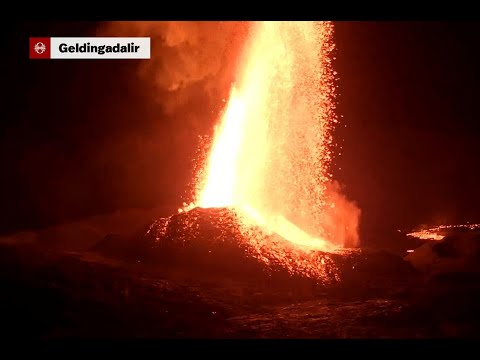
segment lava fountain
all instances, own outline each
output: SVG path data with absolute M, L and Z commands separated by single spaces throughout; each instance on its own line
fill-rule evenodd
M 249 24 L 230 22 L 114 22 L 106 35 L 116 36 L 120 33 L 155 37 L 158 41 L 158 60 L 146 63 L 142 74 L 155 81 L 165 97 L 165 115 L 183 116 L 184 107 L 203 84 L 201 99 L 223 92 L 224 79 L 233 74 L 234 80 L 209 146 L 200 146 L 195 161 L 194 189 L 179 213 L 154 221 L 139 242 L 136 238 L 129 253 L 137 254 L 143 243 L 147 254 L 143 258 L 175 265 L 201 267 L 216 272 L 230 269 L 240 277 L 244 270 L 279 275 L 281 280 L 284 273 L 328 281 L 337 279 L 339 265 L 346 256 L 331 253 L 345 247 L 355 247 L 358 243 L 358 221 L 360 213 L 355 204 L 347 200 L 329 172 L 334 149 L 332 131 L 337 123 L 335 111 L 335 73 L 332 67 L 334 45 L 333 40 L 333 24 L 329 22 L 254 22 Z M 242 41 L 241 53 L 234 63 L 227 63 L 237 51 L 240 37 Z M 187 112 L 187 121 L 200 120 L 191 114 L 193 107 Z
M 333 25 L 329 22 L 254 22 L 245 46 L 236 83 L 232 86 L 230 97 L 215 133 L 212 148 L 198 187 L 195 205 L 199 207 L 231 207 L 243 215 L 244 221 L 253 223 L 294 243 L 323 250 L 335 248 L 335 242 L 322 226 L 326 209 L 336 205 L 329 203 L 325 187 L 330 178 L 328 171 L 331 159 L 332 129 L 337 120 L 334 111 L 335 84 L 331 61 Z

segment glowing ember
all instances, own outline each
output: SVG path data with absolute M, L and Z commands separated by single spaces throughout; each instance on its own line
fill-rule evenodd
M 415 237 L 424 240 L 437 240 L 437 241 L 441 240 L 445 237 L 444 233 L 450 230 L 459 229 L 463 228 L 473 230 L 480 228 L 480 224 L 466 224 L 464 225 L 442 225 L 435 227 L 414 232 L 408 233 L 407 236 Z
M 332 129 L 337 120 L 334 112 L 335 80 L 331 60 L 333 25 L 329 22 L 259 22 L 253 24 L 244 51 L 236 82 L 232 87 L 229 100 L 216 130 L 208 160 L 199 180 L 195 203 L 183 210 L 194 208 L 226 207 L 234 209 L 239 215 L 245 225 L 245 237 L 259 257 L 265 257 L 264 250 L 293 270 L 317 275 L 310 250 L 332 251 L 340 246 L 344 239 L 337 239 L 326 229 L 327 225 L 332 229 L 332 217 L 325 216 L 325 212 L 334 210 L 334 205 L 327 196 L 327 184 L 332 176 L 328 173 L 331 157 Z M 264 234 L 276 234 L 292 243 L 286 244 L 266 242 Z M 255 233 L 252 228 L 262 228 Z M 295 248 L 286 248 L 295 244 Z M 346 224 L 339 224 L 339 229 Z

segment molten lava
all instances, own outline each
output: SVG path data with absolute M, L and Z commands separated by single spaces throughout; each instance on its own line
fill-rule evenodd
M 452 230 L 461 229 L 465 229 L 474 230 L 480 228 L 480 224 L 464 224 L 462 225 L 442 225 L 428 229 L 421 230 L 412 232 L 407 234 L 407 236 L 415 237 L 419 239 L 426 240 L 436 240 L 438 241 L 444 239 L 446 235 L 445 234 Z
M 261 22 L 253 24 L 248 42 L 245 47 L 237 82 L 233 87 L 225 110 L 216 132 L 202 183 L 198 192 L 196 205 L 202 207 L 231 207 L 242 213 L 246 221 L 250 221 L 295 243 L 325 250 L 333 247 L 322 230 L 322 211 L 329 205 L 325 193 L 325 183 L 330 179 L 327 171 L 330 159 L 331 129 L 336 119 L 334 112 L 334 73 L 331 68 L 332 35 L 333 25 L 328 22 Z
M 236 210 L 246 227 L 245 237 L 259 258 L 265 250 L 272 254 L 288 268 L 317 276 L 316 264 L 311 264 L 309 253 L 313 250 L 331 251 L 341 246 L 343 239 L 336 239 L 327 229 L 335 229 L 331 216 L 325 216 L 326 211 L 331 213 L 336 205 L 328 198 L 327 185 L 331 180 L 328 171 L 331 159 L 332 129 L 337 120 L 334 110 L 335 90 L 335 75 L 331 63 L 333 24 L 329 22 L 257 22 L 252 24 L 236 76 L 237 81 L 232 86 L 229 99 L 215 132 L 211 150 L 205 166 L 199 177 L 196 199 L 191 207 L 226 207 Z M 266 237 L 252 232 L 252 228 L 260 228 L 263 234 L 276 234 L 287 240 L 286 244 L 266 243 Z M 292 257 L 292 246 L 296 255 Z M 339 229 L 346 224 L 338 224 Z
M 220 127 L 217 131 L 217 135 L 215 139 L 209 160 L 209 166 L 205 186 L 200 195 L 198 206 L 203 207 L 226 207 L 239 205 L 240 194 L 234 191 L 240 187 L 236 184 L 242 180 L 239 171 L 238 161 L 242 151 L 243 135 L 246 112 L 246 104 L 239 96 L 234 87 L 231 94 L 231 97 L 224 115 L 224 119 Z

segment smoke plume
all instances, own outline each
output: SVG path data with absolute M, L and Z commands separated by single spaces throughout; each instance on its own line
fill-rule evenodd
M 245 24 L 240 22 L 196 22 L 190 21 L 130 22 L 108 22 L 98 29 L 98 36 L 144 36 L 151 37 L 151 59 L 141 62 L 139 69 L 139 73 L 142 78 L 152 82 L 156 91 L 155 96 L 161 103 L 166 115 L 173 116 L 191 106 L 192 102 L 199 98 L 199 94 L 210 103 L 215 103 L 219 106 L 223 97 L 227 96 L 231 81 L 236 58 L 246 30 Z M 187 117 L 177 121 L 188 121 L 195 118 L 195 114 L 189 113 Z
M 332 242 L 336 243 L 345 247 L 356 247 L 360 245 L 359 232 L 359 226 L 361 211 L 357 204 L 346 197 L 343 192 L 340 183 L 333 181 L 327 184 L 327 188 L 326 192 L 332 206 L 325 211 L 325 218 L 323 224 L 324 230 L 329 236 Z

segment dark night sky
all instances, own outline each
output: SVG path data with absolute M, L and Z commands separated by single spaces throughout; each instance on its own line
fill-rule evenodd
M 341 93 L 339 109 L 348 125 L 343 134 L 345 157 L 340 160 L 342 167 L 342 180 L 347 186 L 347 193 L 359 203 L 363 212 L 363 228 L 381 223 L 387 226 L 409 226 L 422 223 L 479 221 L 480 190 L 478 186 L 480 175 L 478 159 L 479 129 L 478 86 L 480 77 L 480 23 L 432 22 L 391 22 L 359 23 L 339 23 L 337 27 L 338 59 L 337 69 L 341 76 Z
M 189 107 L 205 120 L 193 129 L 181 126 L 181 114 L 166 116 L 152 83 L 138 75 L 138 61 L 29 61 L 27 48 L 29 36 L 89 36 L 94 34 L 96 23 L 15 23 L 3 32 L 7 46 L 2 67 L 7 70 L 2 79 L 2 121 L 0 135 L 1 184 L 0 231 L 7 231 L 53 223 L 123 208 L 179 204 L 190 177 L 191 160 L 196 146 L 196 135 L 210 130 L 221 102 L 201 97 L 192 98 Z M 338 129 L 336 137 L 343 140 L 343 155 L 337 159 L 335 172 L 351 199 L 357 201 L 362 211 L 362 227 L 364 231 L 376 226 L 413 226 L 421 223 L 469 221 L 480 221 L 480 191 L 478 107 L 480 23 L 426 22 L 337 22 L 336 30 L 337 59 L 335 65 L 340 77 L 339 111 L 347 127 Z

